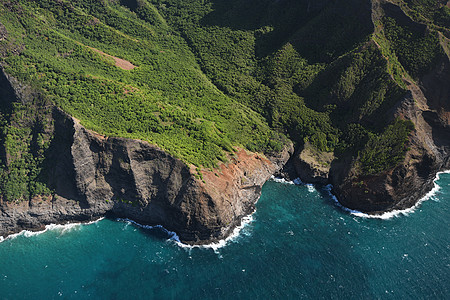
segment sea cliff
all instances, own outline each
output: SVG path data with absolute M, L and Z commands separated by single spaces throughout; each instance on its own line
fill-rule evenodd
M 6 235 L 25 230 L 40 230 L 47 224 L 94 220 L 105 215 L 131 219 L 142 224 L 161 225 L 167 229 L 176 232 L 182 242 L 199 244 L 213 242 L 224 238 L 240 223 L 242 218 L 254 210 L 254 205 L 261 193 L 261 186 L 286 163 L 293 151 L 292 143 L 287 144 L 282 151 L 270 157 L 240 149 L 230 157 L 228 162 L 220 164 L 218 168 L 211 170 L 198 171 L 147 142 L 124 138 L 107 137 L 88 130 L 81 125 L 79 121 L 54 106 L 51 113 L 52 141 L 47 153 L 47 161 L 48 185 L 54 189 L 54 195 L 32 197 L 29 201 L 0 201 L 0 235 Z M 15 91 L 16 101 L 20 101 L 20 87 L 16 81 L 7 76 L 11 81 L 10 89 Z
M 92 220 L 104 216 L 129 218 L 142 224 L 159 225 L 177 233 L 183 242 L 201 244 L 223 239 L 253 210 L 263 185 L 274 173 L 318 184 L 332 184 L 335 195 L 344 206 L 371 214 L 411 207 L 432 188 L 436 173 L 450 167 L 450 14 L 444 1 L 422 3 L 391 0 L 255 1 L 191 1 L 167 0 L 164 4 L 151 1 L 22 1 L 0 2 L 0 236 L 26 229 L 41 229 L 45 224 Z

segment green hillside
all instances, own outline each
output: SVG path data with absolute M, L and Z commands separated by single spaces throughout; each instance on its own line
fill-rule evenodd
M 0 2 L 0 62 L 5 72 L 30 86 L 25 102 L 12 104 L 5 100 L 14 94 L 4 90 L 0 105 L 0 160 L 0 189 L 6 199 L 13 200 L 51 192 L 45 183 L 45 156 L 52 137 L 51 106 L 55 105 L 81 121 L 84 126 L 102 134 L 145 140 L 158 146 L 189 164 L 202 168 L 214 168 L 238 147 L 265 153 L 279 151 L 288 137 L 300 148 L 306 140 L 320 151 L 334 151 L 338 156 L 350 153 L 361 160 L 361 172 L 377 173 L 393 166 L 401 160 L 406 150 L 407 135 L 412 129 L 410 122 L 390 119 L 385 112 L 406 93 L 403 78 L 416 79 L 429 70 L 444 53 L 438 39 L 438 28 L 448 26 L 448 9 L 436 5 L 431 15 L 425 8 L 431 5 L 426 1 L 408 1 L 404 5 L 417 15 L 437 25 L 435 29 L 422 31 L 388 14 L 371 23 L 371 1 L 318 1 L 313 4 L 306 0 L 271 1 L 267 0 L 104 0 L 100 1 L 84 0 L 34 1 L 18 0 Z M 132 69 L 121 68 L 113 58 L 124 59 Z M 387 140 L 391 134 L 396 138 Z

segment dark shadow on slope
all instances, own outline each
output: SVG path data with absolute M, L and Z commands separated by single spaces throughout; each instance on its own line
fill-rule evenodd
M 110 167 L 105 175 L 105 180 L 111 188 L 113 193 L 113 197 L 116 201 L 129 202 L 134 204 L 132 205 L 139 205 L 133 202 L 140 198 L 136 191 L 136 185 L 130 165 L 130 159 L 127 152 L 125 145 L 119 141 L 116 143 L 111 143 L 111 147 L 114 149 L 109 149 L 106 151 L 110 150 L 112 154 L 112 162 Z
M 4 72 L 0 68 L 0 129 L 1 129 L 9 123 L 11 113 L 13 108 L 12 105 L 13 102 L 17 101 L 17 98 L 15 94 L 14 90 Z M 0 130 L 0 164 L 6 161 L 6 150 L 4 146 L 5 140 L 4 131 Z
M 427 26 L 423 24 L 416 22 L 415 22 L 408 16 L 405 13 L 399 6 L 389 3 L 385 3 L 382 7 L 385 14 L 388 17 L 395 19 L 398 24 L 398 25 L 406 27 L 412 31 L 418 34 L 423 34 L 427 31 Z
M 351 49 L 365 39 L 373 30 L 370 1 L 345 0 L 322 0 L 318 1 L 304 0 L 265 0 L 261 1 L 255 0 L 244 1 L 240 0 L 213 0 L 213 9 L 215 10 L 201 19 L 201 25 L 227 27 L 237 30 L 257 30 L 256 37 L 257 56 L 262 58 L 278 50 L 287 42 L 292 43 L 300 54 L 311 63 L 320 62 L 329 62 Z
M 305 99 L 306 105 L 317 111 L 326 111 L 331 110 L 330 116 L 335 126 L 344 127 L 350 123 L 358 123 L 375 131 L 381 130 L 390 120 L 389 110 L 400 100 L 404 97 L 406 91 L 396 85 L 387 71 L 386 61 L 374 43 L 370 43 L 350 54 L 339 58 L 318 75 L 306 89 L 301 90 L 294 87 L 295 92 Z
M 120 4 L 129 8 L 130 10 L 135 11 L 139 6 L 138 0 L 120 0 Z
M 224 0 L 215 0 L 213 6 L 214 11 L 203 18 L 201 22 L 202 26 L 211 26 L 228 27 L 237 30 L 257 30 L 257 42 L 256 53 L 259 58 L 263 57 L 277 50 L 303 25 L 315 14 L 321 9 L 308 10 L 308 1 L 304 0 L 279 0 L 281 1 L 265 0 L 262 1 L 254 0 L 247 1 L 237 0 L 228 1 Z M 326 4 L 327 0 L 323 1 L 318 1 Z
M 83 208 L 87 208 L 90 206 L 87 202 L 85 196 L 79 194 L 76 184 L 76 178 L 75 169 L 71 152 L 71 147 L 73 143 L 74 128 L 73 127 L 73 121 L 56 108 L 54 108 L 52 114 L 55 126 L 54 129 L 54 136 L 45 154 L 46 158 L 43 163 L 43 172 L 42 176 L 46 177 L 48 181 L 48 186 L 58 195 L 64 198 L 79 201 L 80 207 Z

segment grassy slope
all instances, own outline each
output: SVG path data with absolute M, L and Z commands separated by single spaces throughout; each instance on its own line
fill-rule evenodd
M 12 108 L 13 114 L 3 108 L 3 128 L 0 140 L 8 152 L 13 154 L 3 168 L 1 187 L 3 191 L 19 191 L 7 194 L 8 199 L 26 198 L 46 188 L 30 188 L 39 176 L 46 147 L 50 138 L 42 138 L 40 153 L 30 149 L 14 149 L 17 144 L 30 145 L 33 137 L 30 123 L 16 121 L 44 106 L 41 102 L 56 104 L 80 120 L 86 127 L 107 135 L 143 139 L 159 146 L 175 156 L 198 166 L 213 167 L 238 145 L 254 151 L 272 151 L 280 148 L 284 133 L 300 146 L 306 140 L 321 151 L 350 152 L 361 160 L 361 171 L 375 174 L 401 161 L 410 123 L 398 121 L 389 126 L 384 114 L 405 92 L 402 77 L 420 77 L 441 54 L 435 33 L 417 32 L 391 18 L 381 19 L 374 29 L 370 19 L 370 8 L 365 1 L 341 1 L 338 7 L 323 1 L 309 8 L 308 1 L 231 0 L 191 1 L 168 0 L 72 1 L 2 1 L 0 21 L 8 30 L 8 37 L 0 42 L 0 54 L 6 71 L 40 91 L 44 99 L 31 101 L 23 107 Z M 113 61 L 95 52 L 89 46 L 134 63 L 138 67 L 128 72 L 116 67 Z M 45 136 L 45 126 L 38 126 L 34 134 Z M 357 26 L 352 22 L 354 15 L 359 17 Z M 391 141 L 387 138 L 391 133 L 396 136 Z
M 268 146 L 268 138 L 272 136 L 270 130 L 259 115 L 225 95 L 215 87 L 201 71 L 193 55 L 182 38 L 162 23 L 153 25 L 138 18 L 129 10 L 117 4 L 102 5 L 98 2 L 83 9 L 84 1 L 70 5 L 69 1 L 56 4 L 52 1 L 39 1 L 39 7 L 36 3 L 23 1 L 21 8 L 25 11 L 16 21 L 4 25 L 10 28 L 19 22 L 26 33 L 23 43 L 27 46 L 20 56 L 10 56 L 5 59 L 6 71 L 23 80 L 39 85 L 51 100 L 66 111 L 78 118 L 89 128 L 108 135 L 142 139 L 158 145 L 171 153 L 196 165 L 213 166 L 218 159 L 225 160 L 224 151 L 231 151 L 233 145 L 254 146 L 256 150 L 264 150 Z M 96 48 L 110 54 L 130 61 L 139 67 L 131 71 L 122 70 L 114 66 L 111 61 L 91 50 L 87 46 Z M 258 136 L 252 133 L 253 128 L 259 131 Z

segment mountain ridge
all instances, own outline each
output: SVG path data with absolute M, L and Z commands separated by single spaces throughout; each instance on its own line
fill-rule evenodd
M 191 194 L 200 193 L 188 201 L 192 207 L 201 207 L 201 191 L 212 197 L 214 205 L 196 209 L 181 208 L 191 217 L 155 218 L 139 218 L 142 223 L 160 223 L 182 234 L 186 241 L 200 243 L 225 236 L 251 208 L 261 192 L 259 187 L 288 160 L 292 140 L 296 151 L 291 160 L 302 179 L 333 184 L 335 193 L 344 206 L 370 213 L 410 207 L 431 188 L 436 172 L 449 168 L 449 92 L 447 86 L 450 81 L 448 27 L 450 16 L 444 2 L 431 5 L 427 0 L 389 1 L 306 1 L 225 1 L 221 0 L 182 2 L 176 0 L 152 1 L 139 0 L 90 2 L 82 1 L 21 1 L 4 1 L 0 6 L 0 51 L 2 70 L 0 112 L 0 147 L 1 199 L 4 216 L 13 214 L 7 207 L 44 196 L 54 200 L 59 194 L 52 170 L 56 163 L 49 158 L 56 143 L 55 115 L 68 114 L 65 118 L 80 121 L 78 132 L 90 132 L 91 149 L 80 157 L 67 150 L 65 156 L 76 160 L 104 153 L 105 157 L 116 156 L 100 141 L 128 138 L 153 144 L 184 165 L 196 187 Z M 75 192 L 68 201 L 87 194 L 89 183 L 80 185 L 82 173 L 69 165 L 67 172 L 72 168 L 78 177 L 67 179 Z M 100 187 L 89 191 L 122 206 L 120 199 Z M 125 200 L 139 199 L 138 210 L 146 210 L 149 204 L 134 185 L 134 193 Z M 95 181 L 102 177 L 102 164 L 109 167 L 106 158 L 91 166 Z M 129 70 L 118 69 L 111 57 L 124 60 L 137 67 Z M 250 163 L 234 169 L 244 151 L 250 151 L 250 161 L 263 163 Z M 200 231 L 189 227 L 190 219 L 207 221 Z M 112 168 L 119 171 L 130 160 L 125 157 Z M 139 180 L 151 182 L 152 171 L 145 171 Z M 230 185 L 219 184 L 222 174 L 227 174 Z M 246 195 L 247 185 L 241 180 L 254 182 L 254 188 Z M 100 215 L 111 209 L 112 204 L 103 203 Z M 116 191 L 124 188 L 117 182 L 110 187 Z M 280 157 L 272 163 L 263 157 Z M 172 218 L 185 220 L 174 226 Z M 154 210 L 164 215 L 166 210 Z

